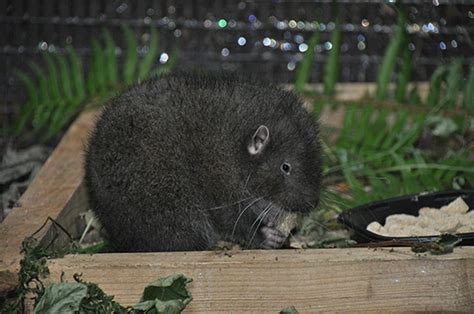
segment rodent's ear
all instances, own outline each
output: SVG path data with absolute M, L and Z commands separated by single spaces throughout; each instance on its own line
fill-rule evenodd
M 252 155 L 257 155 L 261 153 L 264 149 L 268 143 L 269 139 L 269 130 L 265 125 L 261 125 L 256 131 L 252 137 L 252 138 L 247 148 L 248 148 L 248 152 Z

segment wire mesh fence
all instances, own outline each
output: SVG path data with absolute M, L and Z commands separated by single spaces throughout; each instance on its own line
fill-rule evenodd
M 160 30 L 160 50 L 166 53 L 176 44 L 179 48 L 180 53 L 179 68 L 199 67 L 209 69 L 222 69 L 256 75 L 277 82 L 289 82 L 293 80 L 296 65 L 308 48 L 307 42 L 317 26 L 321 33 L 320 44 L 316 46 L 315 62 L 311 77 L 311 82 L 320 82 L 325 60 L 332 47 L 330 37 L 335 18 L 334 1 L 321 0 L 307 1 L 218 1 L 196 0 L 190 1 L 122 0 L 0 0 L 0 26 L 3 33 L 0 37 L 0 93 L 2 97 L 2 115 L 11 117 L 16 115 L 25 96 L 21 86 L 13 73 L 16 68 L 28 70 L 28 63 L 39 59 L 44 51 L 64 53 L 67 45 L 73 45 L 86 62 L 91 54 L 91 39 L 100 35 L 104 27 L 111 32 L 118 47 L 124 47 L 125 43 L 120 25 L 128 25 L 134 30 L 139 41 L 139 54 L 146 52 L 152 26 Z M 409 48 L 414 51 L 414 80 L 427 80 L 437 65 L 458 57 L 465 58 L 467 64 L 474 60 L 474 2 L 466 0 L 450 1 L 435 0 L 429 1 L 401 1 L 406 5 L 408 16 Z M 342 22 L 341 69 L 340 81 L 349 82 L 375 81 L 379 64 L 396 26 L 396 11 L 384 1 L 368 1 L 338 1 Z M 164 63 L 166 55 L 155 61 Z M 121 49 L 116 50 L 119 57 L 123 54 Z

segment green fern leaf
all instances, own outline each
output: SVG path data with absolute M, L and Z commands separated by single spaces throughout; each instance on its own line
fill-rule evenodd
M 71 73 L 73 86 L 73 90 L 75 93 L 75 97 L 77 97 L 79 103 L 85 99 L 86 95 L 84 80 L 84 76 L 82 63 L 76 51 L 72 46 L 67 46 L 67 50 L 70 57 L 71 67 Z
M 66 59 L 64 55 L 57 54 L 56 56 L 57 62 L 59 66 L 59 73 L 62 90 L 61 92 L 68 102 L 74 102 L 75 99 L 73 94 L 71 82 L 71 78 L 69 68 Z
M 47 106 L 50 101 L 49 88 L 48 89 L 49 84 L 47 76 L 42 68 L 38 64 L 34 63 L 30 63 L 29 65 L 31 69 L 35 75 L 39 83 L 39 102 L 34 111 L 34 116 L 33 120 L 35 129 L 38 130 L 42 128 L 46 124 L 49 117 L 48 116 Z
M 39 105 L 39 96 L 36 90 L 35 84 L 31 78 L 26 74 L 22 71 L 16 69 L 15 73 L 17 77 L 18 77 L 25 87 L 28 97 L 28 102 L 24 106 L 21 111 L 19 119 L 15 127 L 14 132 L 15 135 L 19 135 L 25 128 L 28 122 L 33 116 L 35 108 Z
M 126 85 L 130 85 L 136 82 L 136 73 L 138 57 L 138 53 L 137 49 L 138 45 L 134 34 L 128 25 L 123 25 L 122 30 L 124 34 L 127 45 L 127 53 L 123 71 L 123 78 Z
M 110 86 L 114 87 L 118 84 L 117 57 L 115 52 L 116 46 L 112 36 L 107 29 L 103 29 L 103 35 L 105 43 L 105 67 L 107 75 L 107 81 Z

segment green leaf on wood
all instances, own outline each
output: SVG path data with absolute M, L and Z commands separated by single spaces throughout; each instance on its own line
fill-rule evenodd
M 175 275 L 159 279 L 149 284 L 144 291 L 139 304 L 133 306 L 133 309 L 140 312 L 153 313 L 180 313 L 192 299 L 191 293 L 187 290 L 186 285 L 192 281 L 192 279 L 187 278 L 183 275 Z
M 75 313 L 79 311 L 81 301 L 87 296 L 87 286 L 81 283 L 52 283 L 46 290 L 44 294 L 35 308 L 34 312 L 35 314 L 62 313 L 66 314 L 69 313 Z

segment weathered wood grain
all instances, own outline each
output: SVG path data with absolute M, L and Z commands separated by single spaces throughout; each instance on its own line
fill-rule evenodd
M 194 298 L 186 311 L 190 313 L 225 312 L 256 313 L 269 312 L 276 313 L 288 305 L 293 305 L 302 313 L 321 311 L 462 311 L 467 312 L 474 309 L 474 247 L 460 247 L 452 254 L 440 256 L 417 256 L 407 248 L 381 249 L 376 250 L 363 248 L 349 249 L 247 251 L 235 252 L 229 256 L 220 252 L 189 252 L 129 254 L 74 255 L 50 261 L 51 280 L 58 281 L 63 271 L 67 280 L 71 282 L 73 273 L 82 273 L 84 280 L 96 283 L 120 302 L 128 305 L 137 303 L 146 284 L 159 277 L 182 273 L 195 280 L 189 285 Z
M 94 124 L 96 112 L 87 111 L 80 115 L 70 128 L 19 201 L 20 207 L 16 207 L 12 211 L 0 225 L 0 270 L 7 269 L 18 271 L 20 257 L 20 246 L 25 237 L 30 236 L 42 226 L 49 216 L 68 230 L 72 230 L 72 223 L 77 214 L 87 207 L 86 195 L 81 187 L 83 172 L 83 152 L 89 131 Z M 55 230 L 49 223 L 37 237 L 46 241 L 54 235 Z M 59 231 L 57 243 L 64 241 L 65 234 Z

